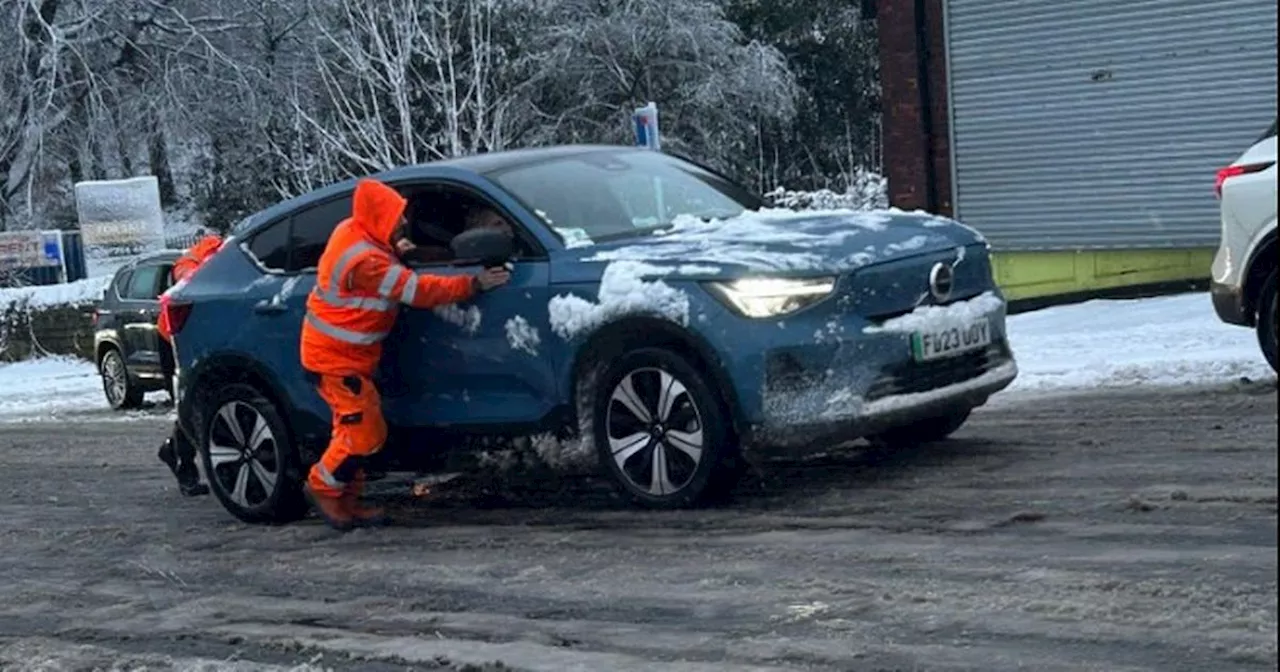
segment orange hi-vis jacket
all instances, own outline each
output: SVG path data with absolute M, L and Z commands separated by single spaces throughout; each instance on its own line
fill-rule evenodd
M 184 253 L 175 263 L 171 271 L 172 278 L 175 284 L 186 279 L 208 259 L 214 255 L 221 247 L 223 239 L 217 235 L 211 234 L 203 237 L 188 249 Z M 167 341 L 171 341 L 172 336 L 167 313 L 165 307 L 168 303 L 168 296 L 160 296 L 161 310 L 157 328 L 162 338 Z
M 381 356 L 381 342 L 393 327 L 400 304 L 424 308 L 464 301 L 472 297 L 477 289 L 471 276 L 444 277 L 418 274 L 401 264 L 393 252 L 392 239 L 406 206 L 406 200 L 391 187 L 371 179 L 363 179 L 357 185 L 354 193 L 352 216 L 336 226 L 318 263 L 316 285 L 307 300 L 307 311 L 301 335 L 301 360 L 305 370 L 322 375 L 372 377 Z

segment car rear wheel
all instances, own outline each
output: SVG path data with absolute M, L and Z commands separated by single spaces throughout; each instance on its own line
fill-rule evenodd
M 109 405 L 114 410 L 136 409 L 140 407 L 144 397 L 144 393 L 140 385 L 130 378 L 123 358 L 120 351 L 111 346 L 103 355 L 99 368 L 105 395 Z
M 1277 271 L 1273 270 L 1269 275 L 1261 291 L 1259 299 L 1257 326 L 1257 335 L 1261 349 L 1267 361 L 1274 371 L 1280 373 L 1280 368 L 1277 368 L 1277 334 L 1280 330 L 1280 317 L 1277 313 Z
M 232 515 L 247 523 L 285 523 L 301 518 L 308 510 L 301 491 L 302 477 L 288 428 L 272 403 L 251 386 L 236 383 L 228 386 L 213 396 L 203 415 L 205 421 L 201 454 L 204 470 L 214 494 Z
M 617 488 L 633 502 L 655 508 L 671 509 L 694 505 L 729 488 L 739 472 L 734 467 L 732 436 L 720 399 L 696 369 L 675 353 L 659 348 L 645 348 L 630 352 L 607 365 L 596 386 L 593 427 L 598 459 Z
M 876 448 L 894 449 L 910 447 L 943 441 L 960 429 L 970 416 L 972 409 L 965 409 L 944 415 L 923 420 L 868 437 L 868 441 Z

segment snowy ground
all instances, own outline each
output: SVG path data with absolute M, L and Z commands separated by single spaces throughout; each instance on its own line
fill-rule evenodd
M 995 403 L 1013 402 L 1047 393 L 1145 386 L 1165 387 L 1215 384 L 1243 379 L 1267 379 L 1274 376 L 1260 353 L 1253 330 L 1223 324 L 1217 318 L 1205 293 L 1194 293 L 1166 297 L 1119 301 L 1094 301 L 1011 316 L 1008 329 L 1021 372 L 1013 387 L 996 398 Z M 48 358 L 0 366 L 0 422 L 70 419 L 80 416 L 131 418 L 139 414 L 110 414 L 92 364 L 67 358 Z M 164 393 L 149 395 L 149 400 L 164 402 Z
M 556 479 L 516 473 L 497 479 L 465 474 L 421 498 L 409 497 L 408 482 L 389 478 L 370 485 L 398 523 L 393 529 L 332 534 L 313 517 L 285 526 L 241 525 L 212 498 L 182 499 L 153 451 L 169 430 L 164 422 L 0 424 L 0 576 L 0 671 L 25 672 L 64 670 L 399 672 L 410 669 L 446 672 L 848 672 L 1250 672 L 1276 669 L 1276 395 L 1274 382 L 1207 387 L 1095 392 L 979 412 L 952 440 L 916 450 L 834 452 L 820 459 L 777 462 L 745 481 L 728 506 L 670 512 L 641 511 L 621 504 L 598 479 Z

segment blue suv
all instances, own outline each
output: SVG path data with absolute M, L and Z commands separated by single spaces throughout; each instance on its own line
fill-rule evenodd
M 709 168 L 662 153 L 630 147 L 566 146 L 485 154 L 396 169 L 375 176 L 405 194 L 415 244 L 438 253 L 410 264 L 427 274 L 474 274 L 480 262 L 450 256 L 450 242 L 479 211 L 510 225 L 512 282 L 465 305 L 402 311 L 377 375 L 391 437 L 379 457 L 383 471 L 428 471 L 449 467 L 493 442 L 528 436 L 551 462 L 600 469 L 634 502 L 662 509 L 692 505 L 733 485 L 746 459 L 779 451 L 790 454 L 862 437 L 893 446 L 941 440 L 959 428 L 972 410 L 1012 382 L 1018 370 L 1005 338 L 1005 302 L 993 281 L 987 245 L 978 233 L 951 220 L 922 213 L 779 210 Z M 198 445 L 213 492 L 232 514 L 248 522 L 284 522 L 305 514 L 300 484 L 329 439 L 330 413 L 298 359 L 300 328 L 319 257 L 332 230 L 350 211 L 354 180 L 316 190 L 256 213 L 237 225 L 228 243 L 191 278 L 169 291 L 178 367 L 176 389 L 179 422 Z

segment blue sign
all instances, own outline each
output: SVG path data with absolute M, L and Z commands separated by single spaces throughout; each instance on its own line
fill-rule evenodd
M 63 258 L 62 252 L 61 237 L 57 232 L 46 232 L 42 234 L 42 243 L 44 259 L 52 265 L 61 265 Z
M 633 121 L 636 140 L 636 146 L 660 151 L 660 143 L 658 119 L 658 110 L 655 103 L 651 102 L 645 106 L 634 110 L 633 115 Z

